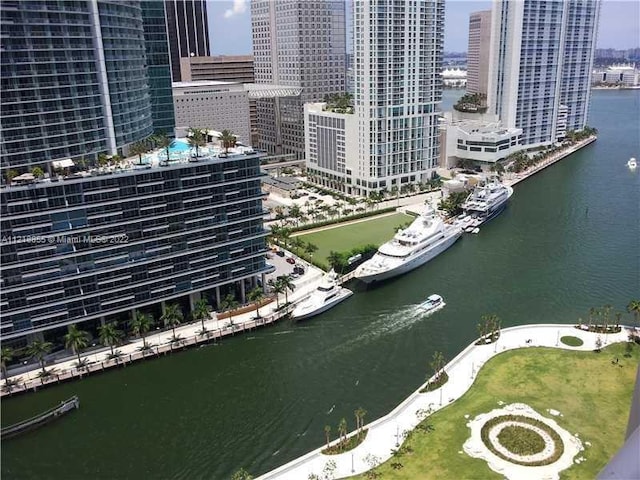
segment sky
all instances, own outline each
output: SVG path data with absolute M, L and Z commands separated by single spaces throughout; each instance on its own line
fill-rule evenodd
M 250 0 L 208 0 L 208 10 L 212 55 L 250 54 L 252 50 Z M 602 48 L 626 49 L 640 47 L 640 2 L 636 0 L 602 0 L 597 47 Z M 476 11 L 490 9 L 492 1 L 488 0 L 446 0 L 445 33 L 445 51 L 454 52 L 463 52 L 467 50 L 469 13 Z

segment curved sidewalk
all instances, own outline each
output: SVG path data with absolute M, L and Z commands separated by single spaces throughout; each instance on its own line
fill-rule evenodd
M 327 456 L 320 453 L 324 446 L 313 451 L 261 476 L 256 480 L 297 480 L 306 479 L 312 474 L 320 476 L 327 462 L 332 460 L 336 463 L 335 478 L 343 478 L 370 470 L 372 466 L 364 459 L 376 456 L 380 463 L 389 459 L 393 450 L 403 443 L 404 433 L 414 429 L 425 417 L 424 412 L 429 411 L 434 412 L 461 397 L 471 386 L 481 367 L 491 358 L 504 351 L 529 347 L 553 347 L 583 351 L 596 350 L 596 339 L 600 337 L 604 346 L 612 343 L 628 341 L 628 330 L 623 326 L 620 333 L 612 334 L 598 334 L 576 329 L 573 325 L 551 324 L 540 324 L 513 327 L 502 329 L 499 340 L 492 344 L 478 346 L 471 344 L 446 365 L 445 370 L 449 377 L 449 381 L 439 389 L 426 393 L 421 393 L 417 390 L 387 415 L 365 426 L 369 431 L 363 443 L 350 452 L 338 455 Z M 572 347 L 562 344 L 558 339 L 566 335 L 574 336 L 582 339 L 584 343 L 579 347 Z

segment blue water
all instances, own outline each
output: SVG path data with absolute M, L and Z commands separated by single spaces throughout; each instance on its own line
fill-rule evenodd
M 178 140 L 175 140 L 171 145 L 169 148 L 171 154 L 178 153 L 182 153 L 187 151 L 191 148 L 190 147 L 186 142 Z

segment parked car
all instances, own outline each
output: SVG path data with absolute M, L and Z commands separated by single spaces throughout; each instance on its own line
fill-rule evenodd
M 305 272 L 304 268 L 298 265 L 295 265 L 293 271 L 294 273 L 300 275 L 304 275 L 305 273 Z
M 295 262 L 296 263 L 294 258 L 290 257 L 289 256 L 286 260 L 286 262 L 290 264 L 294 264 L 295 266 Z
M 282 257 L 286 256 L 285 255 L 284 251 L 280 250 L 279 249 L 276 253 L 278 256 Z

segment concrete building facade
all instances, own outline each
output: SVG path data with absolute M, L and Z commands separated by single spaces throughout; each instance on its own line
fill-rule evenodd
M 492 12 L 492 26 L 488 102 L 489 112 L 497 114 L 505 126 L 523 129 L 523 144 L 528 147 L 552 144 L 563 138 L 566 130 L 582 130 L 587 123 L 590 95 L 590 85 L 596 39 L 596 32 L 600 3 L 596 0 L 584 0 L 568 2 L 560 0 L 495 0 Z
M 466 89 L 468 93 L 474 93 L 487 95 L 488 89 L 489 60 L 490 54 L 491 28 L 491 10 L 470 13 L 469 22 L 469 35 L 467 57 L 467 84 Z
M 306 0 L 252 0 L 251 7 L 255 79 L 257 84 L 271 84 L 303 88 L 299 97 L 263 99 L 257 102 L 259 139 L 258 147 L 272 154 L 294 154 L 301 159 L 304 154 L 304 103 L 322 101 L 326 95 L 345 92 L 346 86 L 346 64 L 345 2 L 341 0 L 320 0 L 311 2 Z
M 179 136 L 186 136 L 188 128 L 204 128 L 217 131 L 228 130 L 235 134 L 240 142 L 246 145 L 251 145 L 250 113 L 248 92 L 243 84 L 239 83 L 211 81 L 195 81 L 193 82 L 177 82 L 173 84 L 173 94 L 176 117 L 176 131 Z

